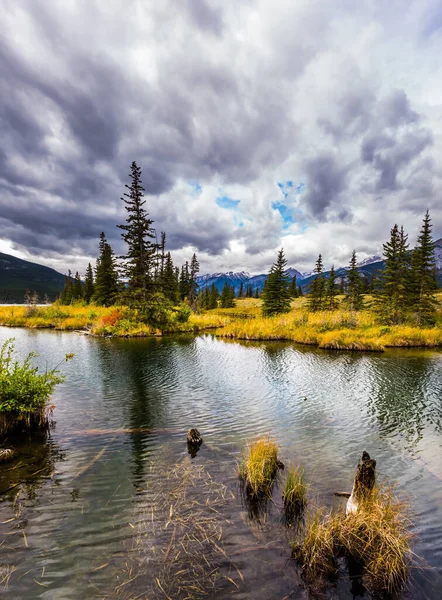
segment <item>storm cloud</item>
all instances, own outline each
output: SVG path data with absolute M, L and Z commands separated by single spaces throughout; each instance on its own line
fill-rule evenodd
M 341 264 L 354 246 L 363 255 L 378 253 L 393 222 L 402 222 L 412 238 L 421 224 L 418 216 L 430 207 L 436 235 L 442 233 L 441 172 L 436 160 L 441 154 L 440 66 L 433 60 L 442 50 L 441 30 L 428 27 L 428 15 L 437 9 L 435 0 L 411 1 L 404 22 L 397 22 L 398 3 L 355 4 L 349 0 L 327 3 L 256 0 L 167 0 L 163 2 L 123 0 L 48 3 L 44 0 L 0 0 L 3 22 L 0 46 L 0 248 L 62 270 L 81 269 L 95 259 L 99 233 L 104 230 L 118 255 L 124 250 L 117 225 L 126 219 L 121 199 L 133 159 L 142 167 L 148 210 L 158 232 L 164 231 L 177 264 L 197 251 L 203 271 L 242 269 L 256 272 L 267 268 L 282 245 L 296 269 L 311 270 L 314 257 L 321 251 L 327 264 Z M 216 201 L 221 196 L 235 199 L 230 207 Z

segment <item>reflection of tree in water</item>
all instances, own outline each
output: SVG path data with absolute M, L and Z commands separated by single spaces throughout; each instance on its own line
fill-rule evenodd
M 133 457 L 133 482 L 137 489 L 144 480 L 146 458 L 158 435 L 155 430 L 163 426 L 167 397 L 166 388 L 173 386 L 176 381 L 173 346 L 176 342 L 172 340 L 149 338 L 141 340 L 110 340 L 110 343 L 99 345 L 98 351 L 105 380 L 104 397 L 109 396 L 114 400 L 117 396 L 124 405 L 123 409 L 125 417 L 124 427 L 132 429 L 153 430 L 129 433 Z M 186 339 L 185 344 L 190 344 Z
M 438 433 L 442 432 L 440 408 L 428 392 L 432 371 L 433 363 L 427 358 L 409 357 L 400 357 L 396 359 L 391 356 L 372 362 L 372 376 L 367 383 L 372 385 L 369 394 L 369 405 L 373 414 L 378 420 L 382 434 L 389 436 L 402 435 L 406 441 L 408 449 L 414 448 L 423 437 L 424 431 L 428 425 L 432 425 Z
M 16 450 L 16 455 L 13 460 L 0 466 L 0 500 L 14 500 L 20 491 L 27 500 L 35 500 L 37 496 L 37 491 L 49 477 L 53 477 L 56 462 L 64 460 L 64 454 L 56 443 L 52 439 L 49 431 L 22 436 L 10 437 L 2 445 L 12 447 Z

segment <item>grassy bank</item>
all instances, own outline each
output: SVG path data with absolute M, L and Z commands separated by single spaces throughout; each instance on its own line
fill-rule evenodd
M 294 300 L 290 312 L 275 317 L 265 318 L 261 316 L 260 300 L 250 299 L 239 300 L 235 309 L 216 310 L 216 314 L 230 315 L 230 322 L 221 330 L 217 331 L 218 336 L 235 339 L 262 341 L 267 340 L 286 340 L 301 344 L 313 345 L 323 349 L 381 351 L 389 347 L 435 347 L 442 346 L 442 306 L 438 312 L 438 323 L 436 327 L 424 329 L 408 325 L 386 326 L 380 325 L 372 311 L 368 310 L 353 313 L 344 309 L 312 313 L 307 310 L 305 297 Z M 442 302 L 442 294 L 438 294 L 438 301 Z
M 235 308 L 213 310 L 191 315 L 187 321 L 181 323 L 178 311 L 171 315 L 170 323 L 161 331 L 142 322 L 137 317 L 136 312 L 125 307 L 67 306 L 54 305 L 45 307 L 9 306 L 0 306 L 0 325 L 36 328 L 53 328 L 59 330 L 84 330 L 96 335 L 110 335 L 136 337 L 177 333 L 195 333 L 214 329 L 217 336 L 234 339 L 262 341 L 269 340 L 279 340 L 311 345 L 326 349 L 381 351 L 389 347 L 442 347 L 442 292 L 438 295 L 439 305 L 438 318 L 436 327 L 423 329 L 409 325 L 386 326 L 380 325 L 372 311 L 368 310 L 353 313 L 344 309 L 312 313 L 307 310 L 305 297 L 293 301 L 291 311 L 279 316 L 264 319 L 261 314 L 261 301 L 257 299 L 239 299 Z

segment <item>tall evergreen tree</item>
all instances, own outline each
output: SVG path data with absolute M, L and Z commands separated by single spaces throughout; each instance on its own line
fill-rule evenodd
M 122 272 L 127 279 L 128 284 L 127 295 L 130 303 L 141 304 L 146 302 L 153 293 L 155 288 L 155 269 L 157 261 L 157 244 L 151 241 L 155 238 L 152 220 L 145 209 L 144 190 L 141 179 L 141 169 L 134 160 L 131 166 L 131 171 L 129 175 L 131 183 L 125 186 L 128 190 L 122 199 L 128 214 L 125 224 L 117 226 L 124 231 L 121 235 L 127 246 L 127 255 L 120 257 L 123 261 Z
M 284 255 L 284 251 L 282 248 L 278 253 L 276 262 L 272 266 L 264 286 L 262 297 L 262 313 L 266 316 L 271 316 L 289 311 L 290 307 L 291 299 L 289 290 L 290 280 L 286 273 L 287 260 Z
M 182 266 L 179 281 L 179 294 L 181 301 L 188 297 L 190 288 L 190 280 L 189 265 L 187 261 L 186 261 L 185 265 Z
M 100 255 L 97 261 L 94 290 L 92 300 L 95 304 L 105 306 L 110 306 L 115 303 L 116 297 L 119 290 L 118 283 L 118 275 L 114 253 L 110 245 L 106 240 L 104 233 L 100 234 Z
M 191 305 L 194 306 L 196 300 L 198 288 L 198 284 L 196 279 L 198 273 L 200 269 L 199 263 L 196 256 L 194 252 L 190 265 L 189 280 L 189 284 L 188 299 Z
M 78 300 L 82 299 L 83 295 L 83 287 L 79 273 L 78 274 L 78 270 L 75 275 L 73 287 L 72 299 L 74 300 Z
M 355 250 L 353 250 L 347 274 L 347 279 L 346 294 L 344 300 L 350 310 L 355 311 L 359 310 L 363 307 L 362 286 L 361 276 L 357 267 L 356 254 Z
M 165 257 L 164 266 L 162 270 L 162 278 L 161 285 L 162 291 L 165 297 L 172 302 L 176 302 L 178 299 L 178 282 L 176 277 L 176 273 L 170 252 L 168 252 Z
M 240 287 L 238 295 L 239 298 L 243 298 L 244 296 L 244 288 L 243 283 L 241 280 Z
M 257 299 L 261 298 L 260 297 L 260 291 L 258 287 L 256 287 L 255 290 L 254 298 Z
M 336 310 L 338 307 L 338 303 L 336 297 L 339 291 L 338 286 L 336 280 L 336 275 L 333 264 L 330 271 L 329 277 L 326 282 L 325 297 L 325 308 L 329 310 Z
M 219 293 L 217 288 L 214 283 L 212 283 L 210 291 L 209 300 L 209 304 L 208 308 L 210 309 L 214 309 L 218 307 L 218 302 L 220 294 Z
M 407 282 L 409 278 L 409 256 L 407 238 L 408 237 L 404 232 L 403 227 L 399 228 L 396 223 L 390 232 L 390 240 L 383 245 L 383 254 L 385 265 L 381 275 L 380 289 L 376 291 L 374 306 L 382 321 L 388 324 L 398 324 L 404 321 L 408 307 L 409 301 L 409 292 L 407 289 Z
M 89 304 L 92 298 L 94 291 L 94 280 L 92 267 L 90 263 L 89 263 L 85 273 L 84 294 L 84 300 Z
M 60 303 L 64 305 L 70 305 L 73 299 L 73 287 L 72 274 L 70 270 L 68 270 L 68 274 L 65 277 L 65 281 L 64 288 L 60 296 Z
M 316 262 L 314 272 L 316 276 L 311 285 L 308 303 L 308 308 L 312 311 L 316 312 L 325 308 L 325 298 L 326 284 L 324 274 L 324 270 L 322 258 L 322 254 L 320 253 Z
M 290 283 L 289 290 L 290 296 L 293 298 L 297 298 L 298 296 L 298 291 L 297 280 L 296 273 L 295 276 L 294 274 Z
M 233 308 L 236 304 L 235 297 L 235 293 L 233 287 L 226 282 L 223 287 L 221 295 L 221 308 Z
M 410 300 L 415 316 L 416 321 L 419 326 L 428 325 L 433 325 L 435 322 L 436 301 L 434 295 L 437 286 L 437 282 L 435 278 L 435 257 L 434 252 L 435 246 L 431 232 L 432 228 L 430 215 L 427 209 L 424 219 L 422 227 L 417 241 L 417 245 L 412 253 L 411 268 Z

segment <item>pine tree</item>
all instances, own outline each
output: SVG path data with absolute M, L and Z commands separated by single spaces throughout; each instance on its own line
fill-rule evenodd
M 65 281 L 64 288 L 60 296 L 60 304 L 67 305 L 71 304 L 73 297 L 73 287 L 72 274 L 70 270 L 68 270 L 68 274 L 65 277 Z
M 293 298 L 297 298 L 298 296 L 298 292 L 297 279 L 296 274 L 295 274 L 292 279 L 290 284 L 289 291 L 291 297 Z
M 287 258 L 285 258 L 283 248 L 278 253 L 277 260 L 272 266 L 264 286 L 264 290 L 262 296 L 262 312 L 264 316 L 271 316 L 289 311 L 291 299 L 289 289 L 290 280 L 286 273 Z
M 238 295 L 239 298 L 243 298 L 244 296 L 244 290 L 243 283 L 241 280 L 240 287 Z
M 260 292 L 258 287 L 256 287 L 255 290 L 254 298 L 257 299 L 261 298 L 260 297 Z
M 168 252 L 165 257 L 164 266 L 162 272 L 161 288 L 164 295 L 167 299 L 174 303 L 178 301 L 178 282 L 176 276 L 176 270 L 175 270 L 170 252 Z
M 221 308 L 231 308 L 236 305 L 234 289 L 226 282 L 223 287 L 221 295 Z
M 436 299 L 435 301 L 434 293 L 437 287 L 437 282 L 435 278 L 435 258 L 434 254 L 435 244 L 432 238 L 431 231 L 432 227 L 428 209 L 427 209 L 423 222 L 422 228 L 417 241 L 417 245 L 412 254 L 411 269 L 410 302 L 414 311 L 416 323 L 420 326 L 427 325 L 433 325 L 435 321 Z
M 97 261 L 94 290 L 92 300 L 95 304 L 103 306 L 110 306 L 115 303 L 116 297 L 119 290 L 118 281 L 118 275 L 115 257 L 112 248 L 106 240 L 104 232 L 100 236 L 100 255 Z
M 94 283 L 93 272 L 91 264 L 89 263 L 85 273 L 84 294 L 84 300 L 89 304 L 92 298 L 94 291 Z
M 188 297 L 189 293 L 190 285 L 190 281 L 189 266 L 187 260 L 184 266 L 182 266 L 179 281 L 179 294 L 181 301 Z
M 145 203 L 141 178 L 141 169 L 134 160 L 131 166 L 131 171 L 129 175 L 131 183 L 125 186 L 130 192 L 124 194 L 123 201 L 128 214 L 126 224 L 117 226 L 123 230 L 122 237 L 128 247 L 126 255 L 121 257 L 123 261 L 122 273 L 127 278 L 128 286 L 126 295 L 129 303 L 137 305 L 145 303 L 154 292 L 155 288 L 155 269 L 157 262 L 157 245 L 151 241 L 156 238 L 152 226 L 153 220 L 149 218 L 147 212 L 144 207 Z
M 213 282 L 210 289 L 209 304 L 208 309 L 214 309 L 218 307 L 218 302 L 220 294 L 219 293 L 217 288 Z
M 338 293 L 338 286 L 336 282 L 336 273 L 332 264 L 328 280 L 326 281 L 325 298 L 325 308 L 329 310 L 336 310 L 338 307 L 338 303 L 336 297 Z
M 298 297 L 303 297 L 303 291 L 301 285 L 300 286 L 299 284 L 297 293 Z
M 361 309 L 363 305 L 363 300 L 361 288 L 362 286 L 361 278 L 358 268 L 357 270 L 356 252 L 353 250 L 348 272 L 347 273 L 347 278 L 346 295 L 344 299 L 345 303 L 351 311 L 357 311 Z
M 409 256 L 407 238 L 408 237 L 404 232 L 403 227 L 399 228 L 396 223 L 390 232 L 390 240 L 383 245 L 383 255 L 385 262 L 385 266 L 381 274 L 380 289 L 376 292 L 374 306 L 382 321 L 388 324 L 398 324 L 404 322 L 409 302 L 409 293 L 407 289 L 407 281 L 409 277 Z
M 325 308 L 325 295 L 326 287 L 324 273 L 323 263 L 321 254 L 320 253 L 316 262 L 314 272 L 316 276 L 311 285 L 308 303 L 308 308 L 314 312 L 322 310 Z
M 198 260 L 194 252 L 190 265 L 189 282 L 188 299 L 191 305 L 194 307 L 197 295 L 198 285 L 196 278 L 198 273 L 200 269 Z
M 83 287 L 78 271 L 77 271 L 75 275 L 73 287 L 72 299 L 75 300 L 73 301 L 82 299 L 83 295 Z

